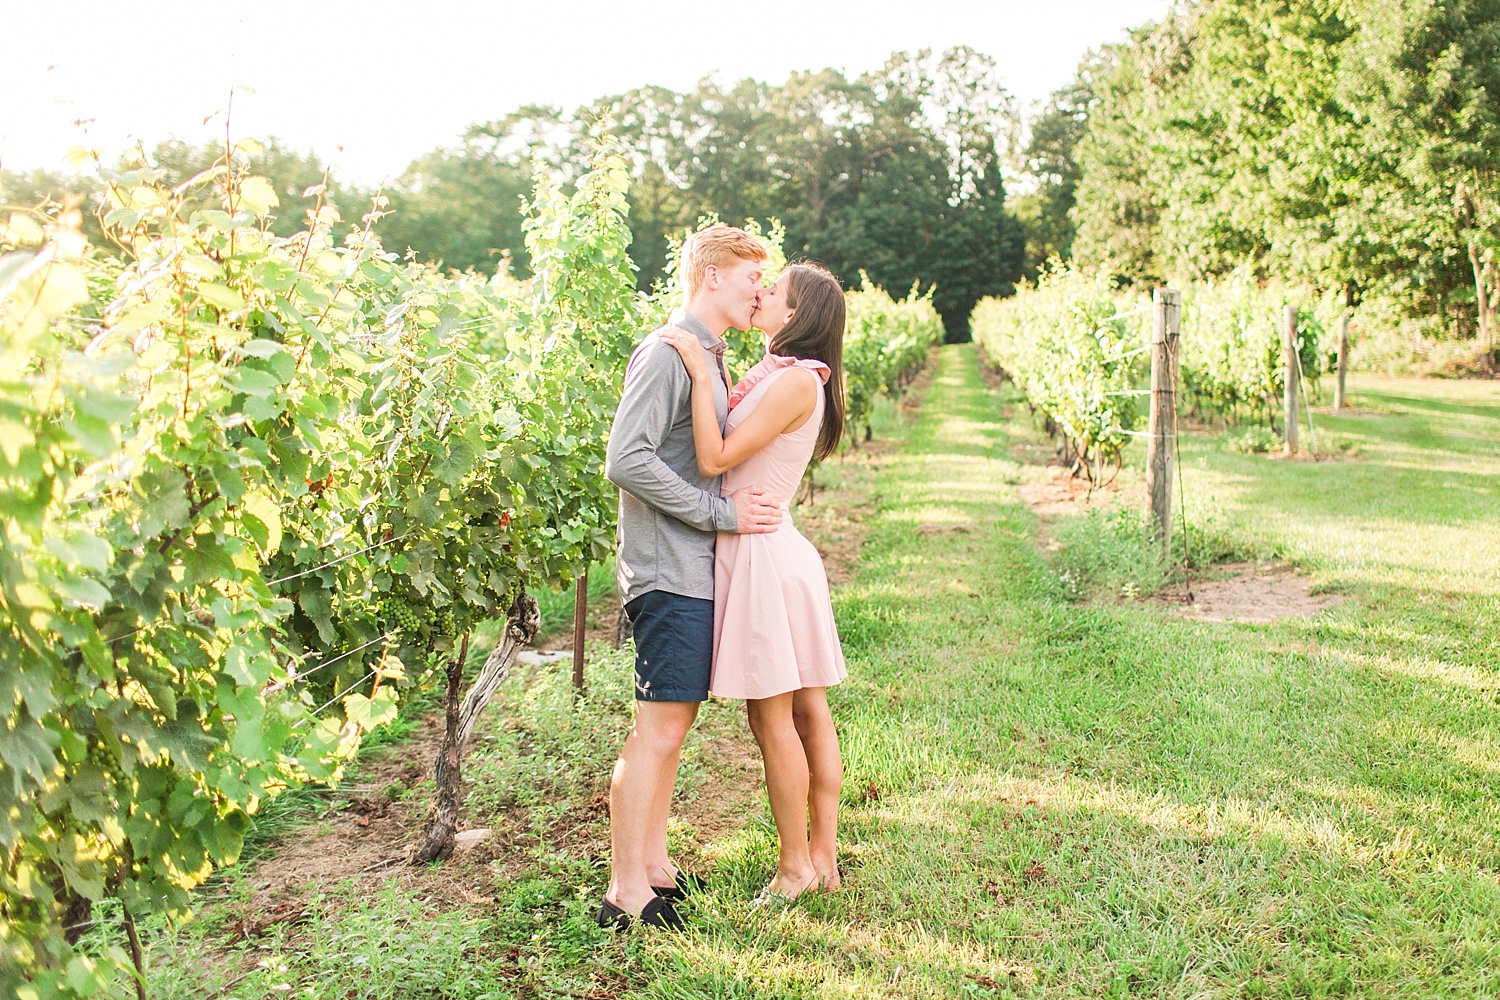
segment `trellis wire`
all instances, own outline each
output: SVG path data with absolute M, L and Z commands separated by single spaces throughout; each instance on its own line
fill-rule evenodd
M 376 644 L 388 641 L 391 637 L 391 633 L 382 633 L 380 636 L 330 659 L 319 663 L 307 671 L 299 672 L 282 684 L 298 682 L 303 680 L 322 669 L 356 654 Z M 274 684 L 267 689 L 267 693 L 273 693 L 281 688 Z
M 311 713 L 294 723 L 292 727 L 294 729 L 308 718 L 315 717 L 375 675 L 378 671 L 372 670 L 334 696 Z
M 355 551 L 351 552 L 318 566 L 312 567 L 306 570 L 271 580 L 265 583 L 268 587 L 300 578 L 333 566 L 354 557 L 385 545 L 394 543 L 412 535 L 415 532 L 409 531 L 388 539 L 382 540 Z

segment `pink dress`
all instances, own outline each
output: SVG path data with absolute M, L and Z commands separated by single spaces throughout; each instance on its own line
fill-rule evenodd
M 812 456 L 827 401 L 820 391 L 814 412 L 799 429 L 779 435 L 756 454 L 723 475 L 721 490 L 726 495 L 748 486 L 763 486 L 781 505 L 785 515 L 777 532 L 758 534 L 719 533 L 716 540 L 714 657 L 710 689 L 715 696 L 740 699 L 765 698 L 807 687 L 827 687 L 839 683 L 847 673 L 833 614 L 825 569 L 817 549 L 793 526 L 789 506 Z M 830 371 L 821 361 L 766 355 L 731 392 L 726 434 L 748 417 L 763 398 L 768 386 L 793 366 L 815 371 L 826 384 Z

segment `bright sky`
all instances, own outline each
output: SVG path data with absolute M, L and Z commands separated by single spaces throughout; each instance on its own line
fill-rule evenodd
M 467 125 L 500 117 L 524 103 L 557 104 L 570 111 L 592 99 L 650 83 L 684 91 L 710 73 L 728 82 L 748 77 L 779 83 L 792 71 L 838 67 L 852 76 L 879 67 L 892 51 L 967 45 L 997 59 L 1003 83 L 1025 107 L 1067 82 L 1087 49 L 1121 38 L 1125 29 L 1164 15 L 1171 0 L 874 0 L 741 6 L 722 0 L 701 3 L 582 0 L 524 0 L 329 3 L 325 0 L 262 0 L 249 4 L 212 4 L 197 0 L 152 0 L 123 6 L 115 0 L 7 4 L 4 88 L 0 103 L 0 164 L 8 169 L 61 168 L 66 151 L 84 141 L 74 119 L 91 119 L 89 142 L 113 154 L 138 137 L 149 144 L 172 135 L 197 142 L 224 132 L 223 112 L 231 87 L 253 88 L 234 97 L 233 126 L 236 136 L 278 136 L 300 149 L 312 149 L 346 178 L 368 183 L 397 175 L 421 152 L 456 140 Z

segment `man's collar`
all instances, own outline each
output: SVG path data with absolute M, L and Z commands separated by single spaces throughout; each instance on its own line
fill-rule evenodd
M 677 308 L 672 311 L 669 317 L 668 323 L 693 333 L 698 339 L 702 347 L 706 350 L 712 350 L 724 343 L 723 339 L 712 332 L 708 326 L 683 308 Z

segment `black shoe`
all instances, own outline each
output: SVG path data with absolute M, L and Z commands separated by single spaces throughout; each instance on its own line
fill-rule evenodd
M 678 930 L 685 928 L 685 922 L 670 901 L 655 895 L 646 905 L 638 918 L 643 925 Z M 601 928 L 627 929 L 633 920 L 637 919 L 628 912 L 616 906 L 606 899 L 601 902 L 601 906 L 596 919 Z
M 652 890 L 663 899 L 670 901 L 679 901 L 685 898 L 689 893 L 701 891 L 703 887 L 702 881 L 698 876 L 679 871 L 674 877 L 674 884 L 670 886 L 651 886 Z

